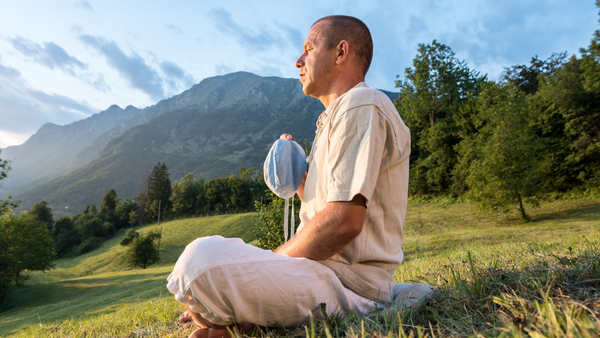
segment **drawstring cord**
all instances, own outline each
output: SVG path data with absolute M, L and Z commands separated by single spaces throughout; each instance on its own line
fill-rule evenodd
M 284 239 L 286 243 L 288 240 L 288 227 L 289 203 L 289 199 L 285 198 L 284 220 Z M 292 203 L 291 224 L 291 229 L 289 229 L 289 239 L 290 239 L 294 236 L 295 224 L 294 198 L 293 196 L 292 199 Z

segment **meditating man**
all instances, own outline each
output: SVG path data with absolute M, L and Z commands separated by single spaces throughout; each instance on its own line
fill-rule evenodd
M 346 16 L 330 16 L 318 20 L 311 28 L 304 44 L 303 53 L 296 62 L 304 93 L 320 100 L 326 109 L 318 118 L 316 135 L 308 161 L 308 170 L 297 193 L 302 201 L 300 213 L 301 223 L 295 236 L 273 252 L 251 246 L 238 239 L 228 239 L 216 236 L 197 239 L 186 247 L 168 280 L 168 288 L 188 310 L 181 317 L 181 321 L 192 321 L 200 327 L 190 337 L 229 337 L 226 327 L 236 325 L 243 330 L 251 329 L 254 324 L 264 326 L 291 326 L 303 324 L 310 312 L 317 318 L 323 318 L 321 303 L 329 314 L 356 311 L 361 315 L 390 303 L 395 282 L 393 274 L 402 260 L 403 224 L 406 212 L 410 145 L 410 134 L 389 98 L 381 92 L 366 86 L 364 79 L 371 62 L 373 51 L 372 38 L 366 25 L 358 19 Z M 292 139 L 291 135 L 283 134 L 281 139 Z

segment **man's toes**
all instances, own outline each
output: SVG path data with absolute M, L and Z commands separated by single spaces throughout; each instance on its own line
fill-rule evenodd
M 193 321 L 193 319 L 189 311 L 185 311 L 184 313 L 179 316 L 179 321 L 182 323 L 187 323 Z

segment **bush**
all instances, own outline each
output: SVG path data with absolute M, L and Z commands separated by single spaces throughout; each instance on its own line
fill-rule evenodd
M 283 226 L 284 222 L 284 218 L 285 200 L 276 196 L 270 192 L 269 196 L 272 202 L 266 206 L 257 201 L 255 203 L 256 210 L 260 212 L 260 223 L 257 224 L 257 227 L 253 234 L 254 234 L 258 242 L 257 246 L 263 249 L 270 250 L 274 250 L 281 245 L 284 244 L 284 230 Z M 299 214 L 301 202 L 299 198 L 294 198 L 295 220 L 295 225 L 294 234 L 300 224 Z M 291 226 L 291 221 L 288 225 Z
M 160 260 L 158 248 L 154 245 L 154 241 L 160 238 L 161 234 L 157 231 L 152 231 L 147 234 L 142 236 L 137 232 L 131 229 L 132 230 L 127 231 L 125 238 L 121 241 L 121 245 L 129 247 L 127 251 L 127 260 L 134 268 L 138 266 L 144 269 Z

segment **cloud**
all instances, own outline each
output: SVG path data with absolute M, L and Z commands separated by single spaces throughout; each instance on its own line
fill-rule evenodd
M 161 84 L 161 79 L 157 72 L 148 65 L 142 57 L 134 53 L 129 57 L 118 47 L 114 41 L 109 41 L 101 37 L 93 36 L 84 34 L 79 37 L 85 44 L 93 48 L 105 57 L 109 65 L 119 72 L 122 76 L 128 80 L 133 87 L 143 91 L 153 99 L 158 100 L 164 98 L 164 90 Z
M 76 7 L 89 11 L 93 13 L 94 11 L 90 3 L 89 2 L 84 0 L 85 1 L 80 1 L 75 4 Z
M 61 47 L 52 42 L 47 42 L 41 45 L 24 38 L 16 37 L 18 38 L 8 38 L 13 47 L 26 57 L 31 59 L 51 69 L 58 68 L 72 75 L 75 75 L 74 68 L 84 69 L 88 68 L 85 64 L 73 56 L 70 55 Z
M 162 71 L 165 75 L 164 81 L 170 86 L 172 90 L 177 90 L 182 87 L 185 89 L 187 89 L 197 82 L 194 79 L 191 75 L 186 73 L 181 67 L 174 63 L 169 61 L 165 61 L 161 63 L 160 67 Z
M 538 55 L 542 58 L 546 58 L 556 52 L 564 52 L 564 46 L 571 46 L 570 42 L 580 38 L 580 26 L 576 24 L 580 9 L 567 3 L 558 2 L 548 6 L 541 6 L 535 2 L 515 0 L 490 2 L 483 6 L 475 7 L 475 14 L 458 22 L 455 29 L 463 34 L 458 34 L 449 32 L 440 36 L 440 40 L 453 48 L 459 57 L 467 59 L 479 70 L 496 75 L 500 73 L 503 68 L 518 64 L 528 63 L 533 56 Z M 574 48 L 568 53 L 576 53 L 578 48 Z
M 24 139 L 33 133 L 43 124 L 49 122 L 64 124 L 87 117 L 97 111 L 84 102 L 79 102 L 62 95 L 46 93 L 32 88 L 17 69 L 3 65 L 0 58 L 0 131 L 4 144 L 12 143 L 7 138 L 14 140 Z
M 183 31 L 179 28 L 171 24 L 167 24 L 169 25 L 165 25 L 163 26 L 169 30 L 172 30 L 175 34 L 179 35 L 183 35 Z
M 218 75 L 222 75 L 234 72 L 235 70 L 235 66 L 230 66 L 222 63 L 214 66 L 216 74 Z
M 286 41 L 283 37 L 273 35 L 263 27 L 257 31 L 253 31 L 246 27 L 243 27 L 236 23 L 230 13 L 224 9 L 220 8 L 221 9 L 212 9 L 210 12 L 216 26 L 220 31 L 233 37 L 237 40 L 239 44 L 247 48 L 252 51 L 258 51 L 273 47 L 283 47 Z

